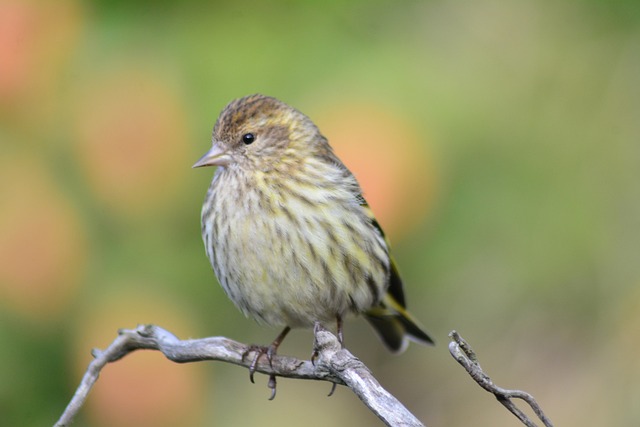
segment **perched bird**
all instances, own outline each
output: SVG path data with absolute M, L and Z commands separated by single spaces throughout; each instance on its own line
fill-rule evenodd
M 269 347 L 260 347 L 250 369 L 251 377 L 261 354 L 267 354 L 269 362 L 291 327 L 314 327 L 316 322 L 337 322 L 338 339 L 343 342 L 342 319 L 348 314 L 362 314 L 368 320 L 391 352 L 400 352 L 406 347 L 407 339 L 431 345 L 432 339 L 406 310 L 402 283 L 390 254 L 388 241 L 370 209 L 354 176 L 334 153 L 327 140 L 307 116 L 275 98 L 256 94 L 232 101 L 222 111 L 213 130 L 212 147 L 193 167 L 218 166 L 202 207 L 202 235 L 207 256 L 220 283 L 227 295 L 244 314 L 266 325 L 285 328 Z

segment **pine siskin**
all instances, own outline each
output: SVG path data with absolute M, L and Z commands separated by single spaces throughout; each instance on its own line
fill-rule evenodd
M 261 95 L 253 95 L 232 101 L 221 113 L 213 130 L 212 147 L 193 167 L 218 166 L 202 207 L 202 233 L 206 252 L 218 279 L 228 296 L 244 314 L 270 326 L 285 326 L 284 330 L 268 348 L 260 348 L 250 370 L 252 375 L 260 355 L 267 354 L 269 361 L 291 327 L 312 327 L 317 322 L 337 321 L 339 338 L 342 343 L 342 320 L 348 313 L 363 314 L 390 350 L 397 353 L 405 349 L 408 339 L 430 345 L 432 340 L 406 310 L 402 285 L 383 232 L 362 195 L 362 190 L 353 175 L 333 152 L 327 140 L 307 116 L 277 99 Z

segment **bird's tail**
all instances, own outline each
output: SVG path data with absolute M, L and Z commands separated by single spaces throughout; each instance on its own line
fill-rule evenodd
M 424 330 L 410 313 L 388 293 L 385 296 L 379 305 L 366 312 L 365 317 L 373 327 L 389 350 L 395 353 L 400 353 L 406 349 L 409 340 L 428 345 L 433 345 L 434 341 Z

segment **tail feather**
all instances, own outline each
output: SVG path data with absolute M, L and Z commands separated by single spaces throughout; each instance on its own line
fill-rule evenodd
M 400 353 L 406 349 L 409 340 L 426 345 L 433 345 L 434 341 L 424 330 L 419 324 L 417 320 L 403 307 L 395 301 L 391 295 L 387 294 L 381 303 L 377 306 L 365 313 L 366 318 L 380 337 L 384 344 L 394 353 Z
M 392 316 L 380 316 L 367 312 L 365 316 L 387 348 L 394 353 L 399 353 L 405 350 L 408 343 L 404 336 L 404 329 L 401 323 Z

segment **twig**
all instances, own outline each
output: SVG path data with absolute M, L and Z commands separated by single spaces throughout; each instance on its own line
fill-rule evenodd
M 275 355 L 270 365 L 266 358 L 261 358 L 256 368 L 256 372 L 288 378 L 321 380 L 347 386 L 388 426 L 425 426 L 393 396 L 381 387 L 368 368 L 347 350 L 343 349 L 335 336 L 324 328 L 316 327 L 314 347 L 318 354 L 313 363 L 286 356 Z M 151 325 L 141 325 L 133 330 L 124 329 L 119 331 L 119 336 L 103 351 L 94 349 L 93 354 L 95 358 L 89 365 L 79 386 L 64 412 L 54 427 L 68 426 L 81 408 L 104 366 L 119 359 L 136 350 L 144 349 L 161 351 L 169 360 L 180 363 L 214 360 L 232 363 L 249 368 L 253 357 L 243 358 L 249 347 L 244 344 L 222 337 L 182 340 L 159 326 Z
M 517 390 L 508 390 L 495 385 L 488 375 L 482 369 L 475 353 L 466 341 L 454 330 L 448 336 L 453 340 L 449 345 L 449 350 L 451 354 L 466 370 L 473 379 L 483 388 L 496 396 L 497 400 L 511 412 L 524 424 L 528 427 L 536 427 L 536 424 L 527 417 L 511 400 L 515 398 L 524 400 L 532 409 L 536 415 L 543 423 L 547 427 L 553 427 L 552 423 L 546 416 L 532 395 L 523 391 Z

